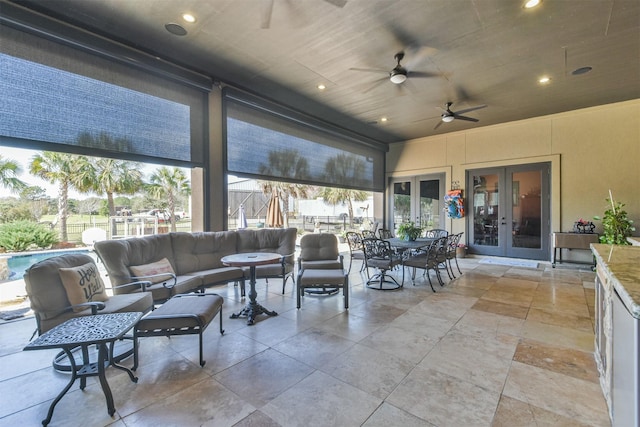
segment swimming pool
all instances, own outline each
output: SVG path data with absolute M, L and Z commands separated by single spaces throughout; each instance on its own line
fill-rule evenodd
M 2 254 L 8 257 L 7 262 L 9 273 L 9 277 L 4 281 L 12 281 L 22 279 L 25 272 L 29 267 L 37 262 L 59 255 L 72 253 L 77 254 L 87 254 L 97 261 L 97 255 L 92 251 L 85 249 L 64 249 L 60 250 L 42 251 L 24 253 Z

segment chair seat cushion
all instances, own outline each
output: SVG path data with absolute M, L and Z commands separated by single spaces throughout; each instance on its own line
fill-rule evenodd
M 341 269 L 304 269 L 299 278 L 299 286 L 306 287 L 326 285 L 337 286 L 344 286 L 345 282 L 345 272 Z
M 339 269 L 343 268 L 341 262 L 337 259 L 331 259 L 327 260 L 302 260 L 301 264 L 302 264 L 303 269 L 308 270 L 306 269 L 320 270 L 324 269 L 326 270 Z

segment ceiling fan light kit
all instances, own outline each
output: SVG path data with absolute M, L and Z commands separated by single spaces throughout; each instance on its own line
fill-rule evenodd
M 454 116 L 453 115 L 449 115 L 443 114 L 441 119 L 442 119 L 443 122 L 448 123 L 453 121 L 454 120 Z
M 404 73 L 400 70 L 396 70 L 394 69 L 390 74 L 390 81 L 395 84 L 400 84 L 404 82 L 407 78 L 406 73 Z

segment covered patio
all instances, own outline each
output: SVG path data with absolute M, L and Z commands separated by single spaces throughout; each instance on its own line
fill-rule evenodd
M 277 317 L 263 317 L 251 328 L 241 319 L 223 318 L 226 333 L 222 337 L 214 327 L 206 331 L 204 352 L 208 362 L 202 369 L 198 363 L 197 340 L 187 336 L 145 338 L 141 343 L 137 385 L 122 371 L 107 369 L 108 379 L 114 395 L 116 411 L 114 420 L 107 414 L 104 397 L 95 378 L 83 392 L 76 386 L 57 404 L 52 426 L 160 425 L 283 426 L 492 425 L 610 425 L 593 358 L 593 272 L 572 267 L 553 268 L 544 262 L 533 268 L 484 263 L 482 258 L 464 258 L 459 261 L 464 274 L 433 293 L 424 277 L 419 276 L 414 287 L 406 283 L 402 292 L 381 292 L 364 287 L 365 276 L 356 264 L 350 276 L 351 302 L 348 312 L 344 310 L 341 296 L 306 296 L 301 309 L 296 311 L 293 289 L 282 295 L 279 283 L 258 282 L 258 298 L 280 313 Z M 22 352 L 36 325 L 32 317 L 0 323 L 0 394 L 2 398 L 0 425 L 39 425 L 51 401 L 68 378 L 51 370 L 52 351 Z M 226 314 L 244 306 L 237 289 L 231 285 L 210 289 L 224 296 Z

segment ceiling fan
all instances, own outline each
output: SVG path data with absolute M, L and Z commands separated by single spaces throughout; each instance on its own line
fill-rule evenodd
M 447 123 L 451 122 L 456 119 L 461 120 L 474 122 L 478 122 L 480 120 L 475 118 L 461 115 L 462 114 L 481 109 L 488 106 L 485 104 L 464 109 L 455 112 L 450 109 L 452 102 L 446 102 L 446 110 L 440 107 L 436 107 L 442 110 L 441 119 L 434 128 L 434 130 L 438 128 L 443 122 Z
M 274 6 L 274 0 L 263 0 L 261 7 L 261 29 L 269 29 L 271 22 L 271 18 Z M 339 8 L 343 8 L 346 4 L 348 0 L 323 0 L 326 2 L 335 6 Z M 292 4 L 288 1 L 286 5 L 294 11 L 298 9 L 293 8 Z
M 442 76 L 438 73 L 419 71 L 412 71 L 402 66 L 401 63 L 405 56 L 405 52 L 402 51 L 395 54 L 394 58 L 396 61 L 396 65 L 392 70 L 364 68 L 349 68 L 353 71 L 358 71 L 382 73 L 389 75 L 378 80 L 374 83 L 382 82 L 388 80 L 397 85 L 404 83 L 409 77 L 414 78 L 425 78 Z M 371 88 L 365 91 L 366 92 L 376 86 L 372 86 Z

